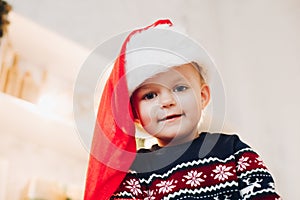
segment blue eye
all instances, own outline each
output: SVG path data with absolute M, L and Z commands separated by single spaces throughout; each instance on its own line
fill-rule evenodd
M 173 90 L 175 92 L 181 92 L 186 90 L 189 88 L 187 86 L 179 85 L 180 86 L 176 86 Z
M 145 94 L 142 98 L 142 99 L 147 100 L 149 100 L 154 98 L 158 95 L 156 93 L 152 92 Z

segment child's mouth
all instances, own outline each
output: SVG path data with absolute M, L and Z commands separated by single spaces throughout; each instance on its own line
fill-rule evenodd
M 171 121 L 181 117 L 182 116 L 184 115 L 182 114 L 175 114 L 173 115 L 169 115 L 163 118 L 158 120 L 158 122 L 167 121 Z

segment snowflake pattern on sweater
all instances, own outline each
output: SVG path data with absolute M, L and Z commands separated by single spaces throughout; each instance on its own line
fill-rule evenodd
M 208 133 L 201 133 L 199 137 L 192 142 L 180 145 L 160 148 L 156 144 L 149 150 L 143 149 L 139 151 L 138 155 L 129 172 L 111 199 L 143 199 L 147 200 L 166 199 L 191 199 L 224 200 L 246 199 L 265 200 L 280 200 L 280 196 L 275 192 L 274 181 L 271 175 L 262 160 L 256 152 L 247 145 L 241 141 L 237 135 L 214 134 Z M 199 156 L 203 150 L 204 143 L 214 138 L 217 138 L 216 142 L 208 153 L 203 157 Z

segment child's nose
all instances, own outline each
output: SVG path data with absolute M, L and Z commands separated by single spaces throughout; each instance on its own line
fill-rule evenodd
M 171 91 L 167 91 L 163 92 L 160 96 L 159 100 L 160 100 L 161 107 L 163 108 L 167 108 L 175 105 L 176 103 L 176 99 L 174 95 Z

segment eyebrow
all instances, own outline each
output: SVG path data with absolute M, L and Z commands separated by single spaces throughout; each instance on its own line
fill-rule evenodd
M 171 81 L 173 82 L 178 82 L 184 80 L 185 82 L 186 77 L 185 79 L 182 75 L 178 77 L 175 79 Z

